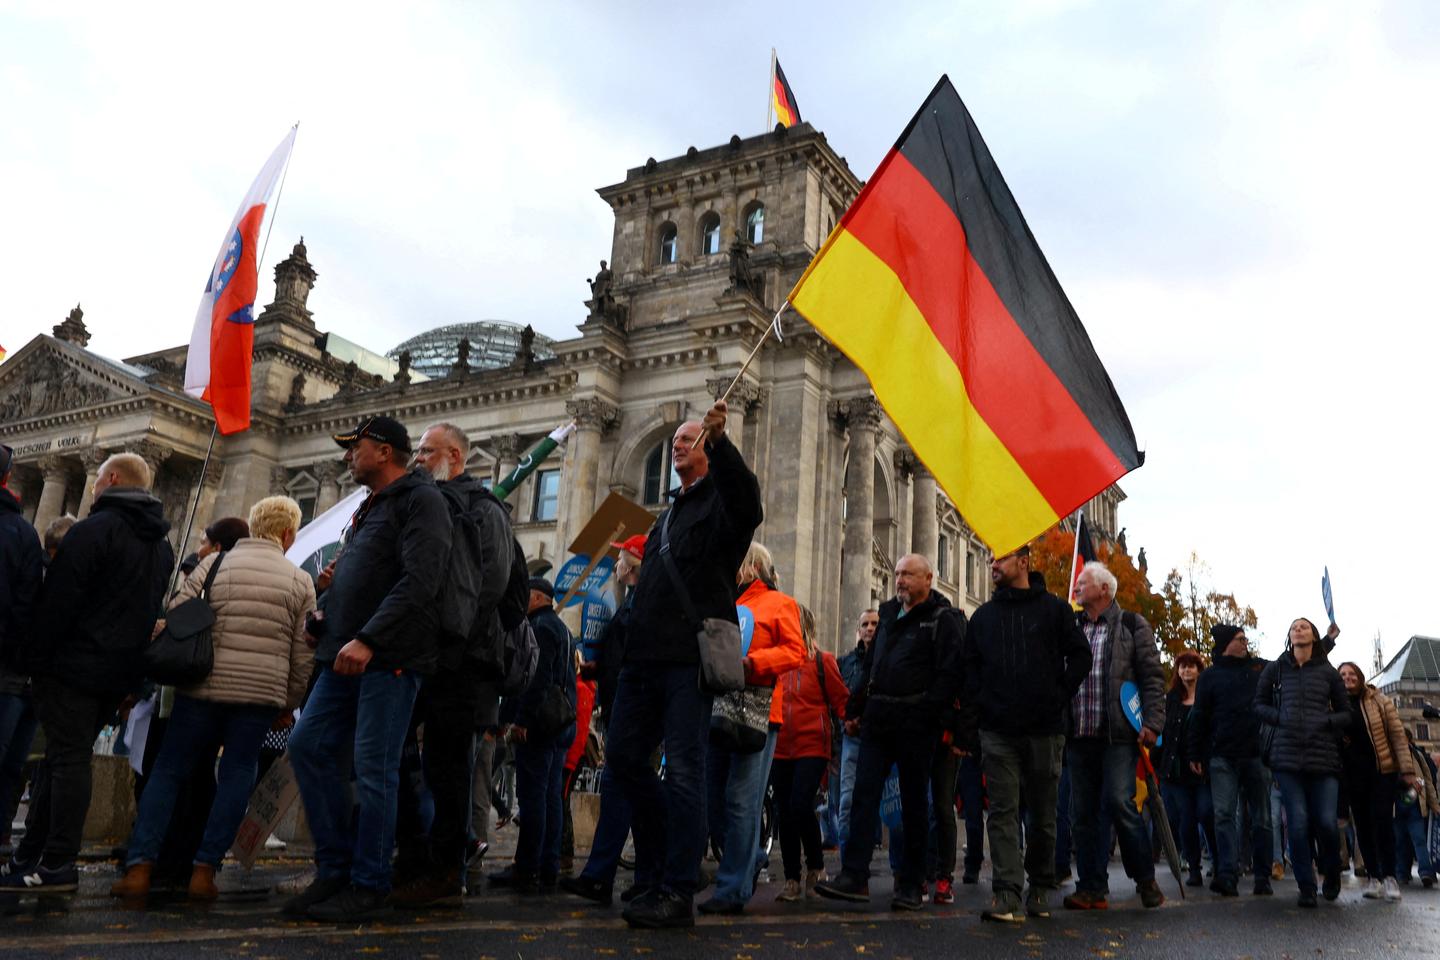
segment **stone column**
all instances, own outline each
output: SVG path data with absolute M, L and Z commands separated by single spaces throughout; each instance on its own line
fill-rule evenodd
M 917 458 L 915 468 L 913 486 L 913 513 L 911 543 L 911 551 L 925 556 L 933 564 L 938 563 L 937 555 L 939 538 L 937 500 L 937 484 L 933 475 Z
M 76 517 L 83 519 L 87 516 L 93 503 L 95 482 L 97 482 L 99 470 L 109 455 L 109 451 L 94 448 L 82 455 L 81 459 L 86 472 L 82 496 Z
M 204 470 L 203 481 L 193 520 L 189 522 L 188 537 L 176 553 L 182 558 L 197 548 L 200 535 L 207 526 L 219 518 L 216 514 L 216 505 L 224 472 L 223 465 L 212 458 Z M 198 463 L 195 472 L 197 476 L 192 482 L 200 482 Z M 248 510 L 243 513 L 237 513 L 237 516 L 248 517 Z M 187 511 L 190 505 L 186 503 Z
M 563 536 L 556 542 L 557 554 L 563 553 L 591 516 L 595 508 L 599 474 L 600 443 L 603 435 L 619 421 L 619 411 L 617 407 L 599 398 L 591 398 L 566 402 L 567 415 L 577 420 L 577 429 L 569 442 L 568 458 L 571 466 L 562 476 L 562 484 L 568 486 L 557 528 L 563 531 Z
M 514 433 L 498 435 L 491 439 L 491 446 L 496 456 L 495 471 L 492 477 L 492 481 L 498 481 L 514 470 L 524 449 L 524 439 L 521 435 Z
M 726 428 L 726 434 L 753 469 L 756 440 L 754 433 L 759 410 L 769 392 L 752 381 L 742 380 L 731 392 L 727 405 L 728 410 Z M 727 376 L 707 379 L 707 392 L 712 401 L 721 397 L 730 384 L 734 377 Z
M 34 527 L 42 533 L 51 522 L 62 514 L 70 472 L 64 459 L 54 454 L 41 458 L 38 464 L 43 476 L 43 485 L 34 519 Z
M 844 421 L 849 437 L 849 463 L 845 479 L 845 515 L 841 570 L 841 617 L 843 625 L 853 625 L 870 603 L 874 504 L 874 461 L 877 433 L 881 419 L 881 408 L 871 396 L 832 404 L 833 411 Z
M 143 458 L 151 471 L 151 489 L 153 493 L 159 486 L 159 471 L 172 453 L 172 449 L 154 441 L 146 439 L 132 445 L 127 452 L 132 452 Z
M 911 448 L 902 445 L 895 450 L 893 460 L 897 485 L 895 507 L 897 528 L 897 556 L 913 552 L 913 497 L 912 482 L 918 462 Z
M 339 501 L 338 479 L 345 469 L 343 462 L 332 460 L 325 460 L 315 466 L 314 471 L 318 486 L 315 513 L 316 517 L 331 508 Z

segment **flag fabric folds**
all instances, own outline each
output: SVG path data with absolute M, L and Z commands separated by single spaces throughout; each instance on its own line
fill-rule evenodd
M 1078 317 L 1057 281 L 967 110 L 947 77 L 943 76 L 788 297 L 791 304 L 865 372 L 880 403 L 969 523 L 997 554 L 1008 553 L 1058 522 L 1143 461 L 1123 406 Z
M 285 166 L 294 143 L 296 131 L 294 127 L 272 153 L 248 191 L 226 233 L 207 280 L 193 328 L 186 362 L 185 391 L 211 403 L 219 433 L 226 435 L 249 429 L 250 421 L 251 375 L 254 313 L 254 303 L 258 289 L 258 247 L 261 225 L 271 196 Z
M 1085 564 L 1099 560 L 1089 529 L 1085 523 L 1083 510 L 1078 516 L 1072 560 L 1072 565 L 1068 601 L 1074 604 L 1080 574 Z
M 802 122 L 793 92 L 778 61 L 775 59 L 771 87 L 772 106 L 776 122 L 788 128 Z

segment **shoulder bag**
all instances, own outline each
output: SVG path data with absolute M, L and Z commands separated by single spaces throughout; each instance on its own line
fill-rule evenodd
M 660 554 L 689 623 L 696 631 L 700 661 L 700 686 L 706 692 L 717 695 L 746 689 L 739 627 L 736 622 L 717 618 L 699 618 L 687 586 L 680 574 L 670 551 L 668 532 L 672 507 L 661 526 L 661 541 Z
M 200 595 L 187 600 L 167 612 L 165 629 L 141 651 L 146 677 L 160 684 L 174 686 L 191 686 L 203 682 L 213 670 L 214 658 L 212 631 L 216 618 L 210 603 L 210 593 L 225 553 L 220 552 L 208 572 Z

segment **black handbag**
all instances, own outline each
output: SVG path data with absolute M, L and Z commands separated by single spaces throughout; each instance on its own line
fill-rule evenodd
M 533 732 L 539 740 L 548 740 L 553 739 L 577 719 L 576 709 L 560 685 L 552 685 L 543 690 L 532 721 Z
M 168 611 L 165 628 L 141 652 L 146 677 L 160 684 L 172 686 L 190 686 L 203 682 L 213 670 L 214 658 L 212 631 L 216 618 L 209 601 L 212 586 L 224 556 L 221 551 L 208 572 L 200 595 L 185 601 Z
M 704 691 L 713 695 L 742 692 L 746 689 L 740 631 L 736 622 L 719 618 L 700 618 L 686 585 L 671 554 L 668 533 L 671 512 L 667 512 L 661 527 L 661 542 L 660 555 L 680 601 L 687 620 L 696 633 L 700 665 L 700 686 Z

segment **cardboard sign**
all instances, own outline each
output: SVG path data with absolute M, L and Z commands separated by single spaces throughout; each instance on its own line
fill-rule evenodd
M 647 534 L 656 520 L 650 511 L 616 492 L 611 492 L 569 546 L 570 553 L 595 556 L 598 551 L 602 555 L 615 552 L 610 544 L 637 534 Z
M 1324 569 L 1324 573 L 1322 579 L 1322 595 L 1329 622 L 1334 623 L 1336 622 L 1334 613 L 1332 588 L 1327 565 Z
M 299 789 L 286 754 L 274 762 L 252 793 L 246 815 L 240 826 L 231 851 L 247 870 L 251 868 L 266 841 L 298 798 Z

